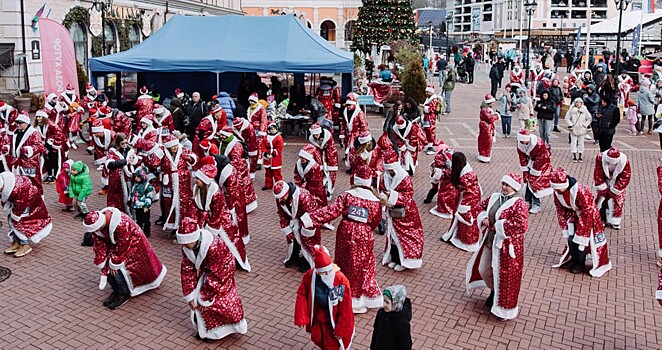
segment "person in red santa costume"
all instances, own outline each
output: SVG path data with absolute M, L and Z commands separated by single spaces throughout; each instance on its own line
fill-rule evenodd
M 515 63 L 515 65 L 509 76 L 511 87 L 513 84 L 517 84 L 521 86 L 524 85 L 525 75 L 525 73 L 520 66 L 519 63 Z
M 52 222 L 43 200 L 42 196 L 30 178 L 20 175 L 16 175 L 10 172 L 4 172 L 0 174 L 0 200 L 3 205 L 3 208 L 8 215 L 7 221 L 9 226 L 9 237 L 11 241 L 11 245 L 3 251 L 6 254 L 11 254 L 18 258 L 25 256 L 32 251 L 30 243 L 36 244 L 51 233 L 52 229 Z
M 237 261 L 238 265 L 245 271 L 250 272 L 251 268 L 247 256 L 243 238 L 239 232 L 231 213 L 227 206 L 223 192 L 215 180 L 217 173 L 216 165 L 210 164 L 201 167 L 195 174 L 193 193 L 193 197 L 196 208 L 198 211 L 198 221 L 203 228 L 220 237 L 230 250 Z
M 164 225 L 163 230 L 177 230 L 183 217 L 195 217 L 196 213 L 193 203 L 193 196 L 191 180 L 191 169 L 196 165 L 197 159 L 196 155 L 189 150 L 181 146 L 178 139 L 171 134 L 167 134 L 163 138 L 164 157 L 161 158 L 160 166 L 162 178 L 161 196 L 163 200 Z
M 430 213 L 436 216 L 446 219 L 452 219 L 458 200 L 458 192 L 451 182 L 452 160 L 452 156 L 455 151 L 451 148 L 444 145 L 436 155 L 430 169 L 430 179 L 432 186 L 424 203 L 431 203 L 435 195 L 437 196 L 436 205 L 430 209 Z
M 387 238 L 382 263 L 398 272 L 408 269 L 417 269 L 422 266 L 423 244 L 424 246 L 423 228 L 414 195 L 414 187 L 413 180 L 401 166 L 397 154 L 392 149 L 384 152 L 384 174 L 380 183 L 380 191 L 387 202 L 386 218 Z
M 479 206 L 481 199 L 482 192 L 476 175 L 471 166 L 467 163 L 465 155 L 461 152 L 454 152 L 452 156 L 451 175 L 450 179 L 452 184 L 458 192 L 459 201 L 453 210 L 453 218 L 450 229 L 442 235 L 441 240 L 447 242 L 451 243 L 460 249 L 471 252 L 477 251 L 480 246 L 480 232 L 478 228 L 476 218 L 479 211 Z
M 563 168 L 559 167 L 552 173 L 551 185 L 554 190 L 554 201 L 556 208 L 558 221 L 562 231 L 562 237 L 567 240 L 559 262 L 552 267 L 568 268 L 572 274 L 583 273 L 586 269 L 585 265 L 586 255 L 590 253 L 592 267 L 588 274 L 594 277 L 599 277 L 611 269 L 612 265 L 610 261 L 607 240 L 603 225 L 600 219 L 599 212 L 589 188 L 583 184 L 579 184 L 575 178 L 568 176 Z
M 523 173 L 523 180 L 526 185 L 525 200 L 529 205 L 529 212 L 535 214 L 540 212 L 540 199 L 546 196 L 551 195 L 553 191 L 549 182 L 552 170 L 551 157 L 549 149 L 542 138 L 539 138 L 525 129 L 521 129 L 517 137 L 518 142 L 517 147 L 517 151 L 520 165 L 520 169 Z
M 223 240 L 205 229 L 200 229 L 195 219 L 187 217 L 183 219 L 176 235 L 177 241 L 182 247 L 181 281 L 184 298 L 190 309 L 191 320 L 196 331 L 196 338 L 206 341 L 214 341 L 235 333 L 244 335 L 247 331 L 247 323 L 244 317 L 243 305 L 238 290 L 235 279 L 235 262 L 232 254 Z
M 96 99 L 98 95 L 97 91 L 91 82 L 87 82 L 85 86 L 86 90 L 86 94 L 82 99 L 82 106 L 83 108 L 88 110 L 93 107 L 97 107 L 96 100 Z
M 486 93 L 484 100 L 481 105 L 480 112 L 480 117 L 478 141 L 478 152 L 479 154 L 477 158 L 479 162 L 485 163 L 489 163 L 491 160 L 492 146 L 495 139 L 494 133 L 495 129 L 495 123 L 500 117 L 499 113 L 493 110 L 495 99 L 492 95 Z
M 158 137 L 158 142 L 162 144 L 164 142 L 163 139 L 166 135 L 170 135 L 175 129 L 174 121 L 173 117 L 171 113 L 168 109 L 163 106 L 159 104 L 154 104 L 154 125 L 157 131 Z
M 418 135 L 414 130 L 415 123 L 409 121 L 402 117 L 397 117 L 396 122 L 393 128 L 393 132 L 396 137 L 395 138 L 396 147 L 398 147 L 399 160 L 404 170 L 409 173 L 410 177 L 414 175 L 416 167 L 418 163 L 419 140 Z M 385 149 L 389 149 L 388 147 L 384 147 Z
M 256 209 L 258 205 L 255 191 L 249 173 L 248 165 L 243 155 L 244 151 L 243 147 L 234 135 L 230 126 L 225 126 L 217 135 L 221 141 L 219 152 L 222 155 L 228 157 L 239 178 L 242 187 L 244 191 L 246 207 L 246 212 L 250 213 Z
M 657 224 L 658 234 L 658 248 L 657 255 L 659 259 L 657 265 L 662 268 L 662 200 L 661 198 L 658 208 Z M 658 165 L 657 169 L 658 189 L 661 196 L 662 194 L 662 158 L 660 165 Z
M 312 342 L 321 349 L 329 350 L 350 349 L 355 332 L 354 327 L 354 316 L 352 309 L 354 290 L 350 287 L 351 283 L 339 267 L 333 263 L 326 248 L 317 244 L 314 248 L 314 268 L 305 273 L 299 286 L 295 305 L 294 324 L 300 327 L 305 327 L 306 332 L 310 334 Z
M 596 202 L 598 208 L 603 222 L 615 229 L 619 230 L 621 226 L 626 190 L 631 178 L 631 170 L 630 163 L 625 154 L 621 152 L 615 147 L 611 147 L 609 150 L 599 153 L 596 157 L 593 178 L 594 176 L 594 187 L 597 191 Z
M 130 298 L 159 287 L 167 273 L 167 269 L 160 261 L 142 230 L 127 214 L 123 213 L 117 208 L 108 207 L 98 211 L 92 211 L 86 215 L 83 225 L 86 232 L 92 233 L 94 257 L 94 263 L 101 271 L 99 289 L 103 290 L 108 282 L 114 291 L 102 304 L 112 310 L 124 305 Z
M 76 142 L 78 138 L 78 133 L 80 130 L 80 125 L 81 115 L 85 112 L 84 108 L 80 104 L 79 97 L 75 94 L 75 90 L 71 84 L 67 84 L 66 89 L 60 96 L 61 100 L 65 103 L 68 110 L 66 112 L 67 117 L 66 122 L 65 132 L 67 132 L 69 137 L 69 146 L 74 149 L 78 148 Z
M 353 157 L 354 153 L 354 140 L 361 135 L 369 132 L 368 122 L 363 112 L 358 105 L 358 97 L 355 93 L 351 92 L 347 95 L 346 107 L 343 116 L 344 121 L 341 125 L 340 138 L 344 148 L 344 155 L 345 165 L 349 167 L 351 161 L 350 157 Z
M 200 149 L 202 150 L 203 156 L 214 156 L 219 154 L 220 152 L 218 148 L 215 143 L 210 143 L 210 141 L 206 139 L 203 139 L 200 143 Z
M 281 231 L 285 235 L 288 246 L 286 258 L 284 262 L 286 267 L 298 266 L 300 272 L 308 271 L 314 264 L 314 246 L 321 244 L 321 240 L 320 227 L 305 228 L 300 218 L 306 213 L 316 211 L 319 207 L 319 203 L 313 195 L 307 190 L 298 186 L 291 182 L 278 181 L 274 184 L 273 193 L 276 199 L 277 212 L 280 220 Z
M 267 135 L 263 138 L 260 151 L 263 156 L 263 164 L 265 168 L 265 184 L 262 188 L 263 192 L 265 190 L 272 189 L 274 182 L 282 180 L 282 154 L 284 142 L 278 130 L 278 126 L 272 121 L 267 129 Z
M 243 144 L 245 144 L 248 152 L 249 168 L 249 172 L 251 179 L 254 179 L 257 168 L 258 154 L 260 145 L 257 141 L 257 136 L 253 125 L 246 119 L 239 117 L 235 117 L 232 122 L 232 130 L 236 139 Z
M 635 85 L 633 79 L 629 76 L 627 72 L 622 72 L 617 78 L 618 92 L 619 90 L 618 101 L 618 105 L 624 105 L 626 101 L 628 101 L 630 94 L 630 92 Z
M 140 128 L 135 136 L 134 140 L 137 139 L 142 139 L 150 144 L 154 144 L 158 143 L 159 136 L 157 131 L 154 127 L 154 114 L 147 114 L 139 119 L 140 123 Z
M 501 183 L 501 191 L 494 193 L 480 204 L 480 212 L 477 218 L 479 229 L 485 233 L 481 241 L 481 248 L 474 253 L 467 266 L 466 273 L 466 291 L 486 287 L 490 289 L 490 295 L 485 303 L 490 308 L 493 315 L 506 320 L 515 318 L 519 312 L 518 300 L 523 272 L 524 258 L 524 235 L 528 229 L 528 207 L 525 201 L 517 195 L 522 186 L 522 179 L 515 171 L 503 176 Z
M 134 105 L 134 107 L 137 111 L 137 117 L 136 115 L 137 120 L 141 120 L 145 116 L 153 114 L 154 106 L 155 103 L 153 97 L 149 93 L 149 91 L 146 86 L 142 86 L 139 91 L 140 95 Z
M 117 109 L 114 109 L 108 106 L 100 106 L 99 109 L 99 113 L 110 121 L 110 129 L 116 133 L 122 133 L 128 137 L 132 134 L 132 123 L 130 118 L 123 112 Z
M 68 157 L 68 151 L 67 138 L 63 131 L 53 121 L 48 118 L 48 115 L 43 109 L 36 112 L 36 127 L 45 142 L 46 153 L 43 160 L 47 178 L 46 177 L 45 183 L 51 183 L 55 182 L 55 178 L 60 172 L 62 166 Z
M 108 172 L 104 165 L 107 160 L 107 156 L 110 149 L 116 136 L 115 132 L 105 128 L 101 120 L 98 119 L 93 122 L 92 130 L 94 145 L 94 156 L 95 160 L 94 164 L 98 167 L 97 170 L 101 170 L 101 181 L 103 186 L 98 195 L 105 195 L 108 191 Z
M 353 152 L 350 156 L 350 169 L 354 175 L 358 168 L 367 168 L 367 171 L 370 175 L 372 186 L 377 187 L 379 183 L 379 178 L 383 172 L 382 149 L 376 146 L 376 142 L 370 133 L 366 131 L 354 140 Z M 354 184 L 353 179 L 355 178 L 350 176 L 350 185 Z
M 56 108 L 59 103 L 57 94 L 53 93 L 49 93 L 45 98 L 43 110 L 47 113 L 48 117 L 54 122 L 58 122 L 56 119 L 59 113 L 59 112 Z M 1 113 L 0 114 L 0 126 L 4 125 L 4 121 Z M 2 108 L 2 104 L 0 104 L 0 111 Z
M 44 141 L 39 131 L 30 125 L 30 118 L 27 111 L 22 111 L 17 117 L 15 122 L 16 128 L 12 134 L 10 141 L 10 145 L 4 145 L 2 152 L 6 157 L 8 164 L 15 175 L 20 175 L 28 177 L 36 187 L 39 195 L 43 195 L 41 163 L 42 155 L 46 153 L 46 149 L 44 145 Z
M 320 165 L 324 175 L 324 186 L 326 190 L 327 200 L 331 200 L 335 184 L 338 169 L 338 156 L 332 131 L 330 129 L 334 126 L 324 123 L 328 127 L 323 127 L 321 123 L 315 123 L 310 128 L 309 142 L 315 147 L 315 154 L 314 152 L 315 161 Z
M 259 99 L 257 93 L 254 93 L 248 97 L 249 106 L 247 112 L 248 119 L 252 124 L 256 134 L 257 140 L 258 145 L 262 145 L 264 139 L 267 135 L 267 129 L 269 125 L 269 122 L 266 111 L 259 102 L 258 104 Z M 262 153 L 259 153 L 258 156 L 256 169 L 261 169 L 262 161 L 263 163 Z
M 330 121 L 334 123 L 333 115 L 334 105 L 338 102 L 335 95 L 332 87 L 329 83 L 328 78 L 322 77 L 326 79 L 320 79 L 320 86 L 316 90 L 314 97 L 322 103 L 326 110 L 326 114 L 325 118 Z
M 326 206 L 328 203 L 326 190 L 324 184 L 324 176 L 322 171 L 314 156 L 315 148 L 312 144 L 307 144 L 299 152 L 299 158 L 296 163 L 294 169 L 294 182 L 297 186 L 308 190 L 313 197 L 317 200 L 320 206 Z
M 105 159 L 104 165 L 108 178 L 107 206 L 116 208 L 125 213 L 131 213 L 129 202 L 129 192 L 132 185 L 131 180 L 133 172 L 128 170 L 128 165 L 137 163 L 138 159 L 134 151 L 130 148 L 127 137 L 123 134 L 117 134 L 113 143 L 113 147 L 110 148 Z
M 353 187 L 340 195 L 333 204 L 305 214 L 301 218 L 301 222 L 309 229 L 329 222 L 342 215 L 337 231 L 335 253 L 339 268 L 346 273 L 352 288 L 352 306 L 355 313 L 366 313 L 368 308 L 381 308 L 383 301 L 376 279 L 373 230 L 380 224 L 382 216 L 382 201 L 372 184 L 372 174 L 367 166 L 357 167 L 353 176 Z
M 224 155 L 218 155 L 214 157 L 205 157 L 199 163 L 200 166 L 208 164 L 214 164 L 217 168 L 217 174 L 215 178 L 225 196 L 227 205 L 238 228 L 240 234 L 245 245 L 249 243 L 250 239 L 248 221 L 245 202 L 246 198 L 245 193 L 241 180 L 237 171 L 230 163 L 230 159 Z
M 214 106 L 209 115 L 205 116 L 200 122 L 196 128 L 194 137 L 192 142 L 193 146 L 192 150 L 200 160 L 205 156 L 204 151 L 200 146 L 200 143 L 205 139 L 212 143 L 215 136 L 225 125 L 226 115 L 220 104 Z M 224 124 L 219 126 L 219 119 Z
M 426 138 L 427 144 L 425 150 L 427 152 L 434 152 L 435 147 L 438 143 L 436 137 L 436 130 L 437 112 L 439 109 L 439 97 L 435 93 L 434 86 L 429 86 L 425 89 L 426 99 L 423 105 L 424 116 L 423 117 L 423 128 Z

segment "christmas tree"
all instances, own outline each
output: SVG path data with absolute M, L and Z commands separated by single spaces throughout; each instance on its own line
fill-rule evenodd
M 356 30 L 351 49 L 354 51 L 361 51 L 365 53 L 370 53 L 373 44 L 379 46 L 401 39 L 412 43 L 416 42 L 415 32 L 416 26 L 411 0 L 362 0 L 363 4 L 359 11 L 358 18 L 356 24 Z

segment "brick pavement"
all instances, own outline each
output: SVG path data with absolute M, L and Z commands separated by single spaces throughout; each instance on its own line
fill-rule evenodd
M 662 154 L 654 136 L 630 137 L 623 122 L 616 137 L 616 144 L 628 154 L 633 166 L 633 179 L 628 189 L 623 230 L 607 230 L 613 269 L 600 279 L 551 269 L 563 248 L 551 198 L 542 200 L 542 213 L 531 216 L 525 249 L 525 265 L 519 317 L 507 322 L 498 321 L 483 304 L 489 292 L 480 290 L 467 294 L 464 288 L 464 271 L 470 255 L 437 240 L 450 223 L 428 213 L 428 204 L 419 206 L 426 236 L 423 269 L 401 273 L 379 266 L 377 279 L 382 288 L 397 283 L 407 285 L 413 304 L 412 332 L 415 349 L 484 349 L 544 348 L 651 349 L 662 347 L 662 315 L 654 298 L 657 280 L 656 255 L 656 213 L 659 197 L 656 187 L 655 169 Z M 247 335 L 234 335 L 211 345 L 194 340 L 187 307 L 182 299 L 179 277 L 180 250 L 156 228 L 150 240 L 169 271 L 161 287 L 134 299 L 117 311 L 109 311 L 100 304 L 109 291 L 98 291 L 98 270 L 92 265 L 92 249 L 80 247 L 82 228 L 70 213 L 61 213 L 53 185 L 46 188 L 46 200 L 55 223 L 53 233 L 25 259 L 0 256 L 0 265 L 12 268 L 13 275 L 0 285 L 0 348 L 83 349 L 112 348 L 158 349 L 195 348 L 260 349 L 313 349 L 307 334 L 292 325 L 294 296 L 301 277 L 299 273 L 282 265 L 286 247 L 279 229 L 272 193 L 259 191 L 264 177 L 259 173 L 256 180 L 259 208 L 249 216 L 251 241 L 247 248 L 253 273 L 237 272 L 237 280 L 249 327 Z M 485 197 L 498 188 L 498 181 L 505 172 L 518 170 L 515 139 L 497 139 L 491 165 L 476 162 L 476 136 L 479 102 L 490 87 L 483 70 L 473 86 L 460 84 L 453 95 L 453 113 L 442 120 L 439 132 L 445 141 L 465 153 L 478 175 Z M 571 163 L 565 134 L 553 134 L 553 164 L 563 166 L 582 183 L 590 184 L 593 162 Z M 355 349 L 368 349 L 375 311 L 356 317 Z M 433 156 L 422 155 L 415 181 L 417 202 L 421 203 L 428 189 L 427 168 Z M 291 179 L 292 165 L 303 139 L 287 139 L 285 179 Z M 105 205 L 105 198 L 94 193 L 89 203 L 91 208 L 99 209 Z M 369 119 L 373 132 L 379 135 L 382 119 L 374 114 Z M 597 146 L 587 144 L 586 159 L 591 161 L 597 153 Z M 334 248 L 334 235 L 327 232 L 322 241 L 330 248 Z M 348 188 L 348 176 L 340 173 L 338 189 Z M 385 239 L 377 235 L 375 253 L 380 255 Z M 80 150 L 73 156 L 91 163 L 91 157 Z M 95 171 L 95 192 L 101 187 Z

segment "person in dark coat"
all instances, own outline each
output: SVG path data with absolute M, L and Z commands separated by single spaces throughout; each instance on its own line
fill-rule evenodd
M 467 84 L 473 84 L 474 79 L 474 75 L 475 61 L 471 53 L 468 53 L 466 57 L 465 57 L 463 61 L 465 67 L 468 74 L 468 80 Z
M 594 83 L 598 86 L 600 86 L 604 80 L 606 76 L 606 75 L 604 71 L 604 66 L 606 65 L 600 64 L 596 67 L 596 71 L 593 75 L 593 79 Z
M 620 111 L 618 107 L 613 104 L 611 100 L 601 97 L 601 101 L 596 112 L 595 118 L 597 119 L 597 135 L 601 153 L 611 148 L 612 142 L 616 127 L 620 121 Z
M 175 129 L 180 130 L 185 130 L 184 125 L 185 112 L 183 107 L 182 102 L 179 98 L 176 97 L 171 99 L 169 111 L 170 111 L 173 118 L 174 126 L 175 124 Z
M 192 137 L 195 135 L 195 130 L 200 122 L 209 112 L 207 105 L 201 98 L 199 92 L 194 92 L 192 95 L 192 102 L 188 109 L 188 114 L 190 121 L 190 125 L 187 125 L 186 133 Z
M 384 303 L 384 307 L 378 311 L 375 321 L 370 350 L 408 350 L 412 349 L 411 329 L 410 324 L 412 316 L 412 307 L 410 299 L 406 297 L 407 292 L 405 287 L 401 285 L 395 285 L 385 289 L 383 293 Z
M 492 96 L 496 96 L 497 91 L 499 83 L 499 71 L 497 65 L 495 64 L 496 65 L 492 65 L 491 70 L 490 68 L 489 76 L 491 83 L 491 94 Z
M 407 120 L 411 122 L 415 122 L 421 117 L 420 110 L 417 103 L 416 102 L 413 98 L 409 97 L 405 102 L 403 108 L 402 116 L 406 118 Z
M 597 125 L 597 120 L 595 116 L 600 102 L 600 96 L 596 93 L 594 85 L 590 85 L 586 87 L 586 90 L 582 97 L 585 105 L 592 117 L 591 129 L 592 129 L 595 142 L 598 142 Z
M 547 145 L 551 148 L 550 137 L 550 133 L 552 128 L 556 107 L 555 101 L 552 99 L 548 90 L 543 90 L 541 94 L 541 98 L 535 105 L 534 109 L 537 113 L 537 116 L 539 128 L 539 134 L 541 138 L 545 141 Z
M 499 74 L 498 84 L 498 88 L 501 88 L 502 86 L 502 80 L 504 76 L 504 72 L 506 68 L 506 64 L 503 57 L 499 57 L 497 63 L 495 64 L 498 70 Z
M 560 108 L 563 102 L 564 98 L 562 90 L 560 86 L 560 81 L 557 79 L 553 79 L 552 84 L 553 85 L 549 88 L 550 98 L 554 101 L 556 108 L 555 110 L 553 132 L 561 132 L 558 128 L 558 124 L 560 112 Z
M 566 60 L 566 63 L 567 73 L 570 73 L 574 64 L 575 59 L 573 51 L 572 51 L 569 46 L 564 56 Z

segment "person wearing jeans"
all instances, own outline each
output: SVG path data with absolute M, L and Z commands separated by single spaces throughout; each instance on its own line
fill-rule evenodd
M 504 138 L 510 138 L 512 118 L 514 109 L 513 106 L 513 99 L 511 91 L 511 86 L 509 82 L 505 87 L 504 91 L 499 100 L 500 104 L 499 112 L 501 116 L 502 134 Z
M 648 120 L 648 134 L 652 134 L 653 118 L 655 114 L 655 98 L 654 94 L 650 91 L 650 81 L 647 79 L 643 79 L 638 93 L 637 99 L 639 107 L 639 111 L 641 115 L 639 132 L 640 136 L 642 134 L 646 124 L 646 120 Z
M 442 114 L 447 114 L 451 113 L 451 94 L 454 89 L 456 81 L 456 73 L 452 66 L 448 65 L 446 68 L 445 76 L 445 80 L 443 84 L 442 89 L 444 93 L 445 105 L 445 110 Z
M 545 141 L 549 148 L 551 148 L 550 138 L 550 134 L 552 127 L 556 110 L 555 102 L 550 97 L 549 91 L 545 90 L 541 94 L 541 99 L 535 104 L 534 110 L 538 113 L 537 117 L 539 124 L 539 134 L 541 138 Z

